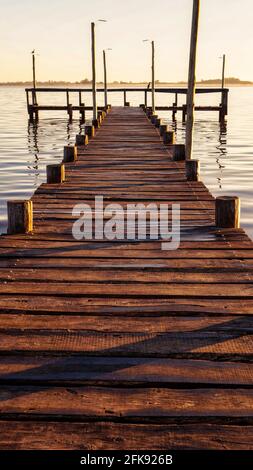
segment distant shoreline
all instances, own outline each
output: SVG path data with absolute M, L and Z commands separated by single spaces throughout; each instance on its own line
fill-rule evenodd
M 88 80 L 84 80 L 82 81 L 73 82 L 61 81 L 38 81 L 36 85 L 39 87 L 57 87 L 61 86 L 70 87 L 87 87 L 91 86 L 91 82 Z M 116 81 L 107 84 L 110 87 L 129 87 L 129 88 L 138 86 L 143 87 L 147 86 L 149 82 L 133 82 Z M 226 79 L 225 86 L 236 86 L 234 87 L 243 86 L 253 86 L 253 82 L 249 81 L 244 81 L 233 77 Z M 179 81 L 181 82 L 164 82 L 156 81 L 156 88 L 163 87 L 187 87 L 187 82 Z M 196 83 L 197 87 L 205 86 L 214 87 L 221 87 L 221 80 L 217 79 L 212 79 L 208 80 L 202 80 Z M 29 81 L 25 82 L 21 82 L 18 81 L 14 82 L 0 82 L 1 87 L 15 86 L 26 87 L 32 87 L 33 83 Z M 97 82 L 97 86 L 103 86 L 103 82 Z

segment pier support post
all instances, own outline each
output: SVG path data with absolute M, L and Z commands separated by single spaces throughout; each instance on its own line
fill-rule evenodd
M 77 134 L 76 137 L 76 146 L 78 146 L 87 145 L 88 143 L 88 136 L 86 135 Z
M 228 112 L 228 90 L 224 89 L 222 91 L 222 99 L 220 107 L 219 116 L 219 122 L 221 122 L 223 123 Z
M 187 110 L 187 105 L 183 105 L 182 110 L 182 122 L 184 123 L 186 122 Z
M 175 132 L 173 131 L 166 131 L 165 133 L 164 131 L 163 138 L 163 143 L 166 145 L 171 145 L 175 144 Z
M 29 119 L 32 123 L 34 120 L 33 105 L 29 105 L 28 108 Z
M 8 223 L 8 234 L 28 233 L 33 231 L 33 204 L 31 200 L 19 201 L 21 200 L 11 200 L 7 201 Z
M 85 121 L 85 105 L 84 103 L 80 103 L 80 117 L 81 123 L 84 123 Z
M 235 229 L 240 228 L 240 197 L 222 196 L 215 199 L 215 206 L 216 226 L 219 228 L 233 228 Z
M 65 163 L 69 162 L 73 162 L 77 160 L 77 147 L 75 146 L 65 146 L 64 149 L 64 153 L 63 162 Z
M 90 138 L 94 137 L 95 135 L 95 127 L 92 125 L 89 125 L 85 126 L 85 134 Z
M 173 161 L 182 161 L 186 159 L 186 154 L 185 145 L 183 144 L 175 144 L 173 147 L 173 153 L 172 157 Z
M 187 181 L 199 181 L 200 168 L 200 164 L 199 160 L 186 160 L 185 165 L 186 175 Z
M 124 90 L 123 94 L 124 92 L 124 107 L 129 107 L 130 105 L 130 104 L 127 100 L 126 90 Z
M 47 173 L 47 183 L 50 184 L 59 184 L 65 181 L 65 165 L 63 164 L 50 164 L 52 165 L 47 165 L 47 169 L 46 167 Z
M 166 124 L 161 124 L 160 127 L 160 136 L 163 136 L 165 132 L 169 131 L 168 130 L 168 125 Z
M 69 122 L 72 122 L 73 120 L 73 108 L 72 104 L 68 104 L 67 107 L 67 111 L 69 118 Z
M 175 97 L 175 102 L 173 104 L 172 118 L 173 122 L 176 121 L 176 117 L 178 104 L 178 95 L 176 92 Z

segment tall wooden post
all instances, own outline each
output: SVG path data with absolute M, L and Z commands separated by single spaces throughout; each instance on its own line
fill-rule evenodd
M 155 113 L 155 48 L 154 41 L 151 42 L 152 50 L 152 111 L 154 115 Z
M 189 64 L 188 89 L 187 98 L 187 113 L 186 136 L 186 159 L 191 159 L 192 157 L 193 138 L 194 122 L 195 97 L 196 77 L 196 55 L 197 51 L 198 29 L 199 20 L 200 0 L 193 0 L 192 26 L 191 37 L 190 53 Z
M 33 105 L 36 105 L 37 103 L 36 90 L 35 92 L 36 86 L 36 71 L 35 54 L 35 50 L 33 50 L 32 53 L 32 60 L 33 78 L 33 86 L 34 92 L 33 90 L 32 97 Z
M 221 107 L 219 115 L 219 121 L 222 122 L 225 120 L 225 116 L 227 115 L 227 93 L 225 90 L 225 70 L 226 60 L 226 56 L 224 53 L 222 59 L 223 59 L 222 68 L 222 83 L 221 102 Z
M 97 118 L 97 110 L 96 91 L 96 63 L 95 44 L 95 24 L 93 21 L 91 24 L 91 42 L 92 62 L 92 85 L 93 105 L 93 120 L 95 121 Z
M 223 58 L 222 71 L 222 89 L 226 88 L 225 87 L 225 70 L 226 60 L 226 56 L 227 55 L 223 54 Z
M 107 96 L 107 68 L 106 57 L 106 53 L 104 49 L 103 51 L 103 57 L 104 73 L 104 101 L 105 107 L 106 107 L 108 103 Z

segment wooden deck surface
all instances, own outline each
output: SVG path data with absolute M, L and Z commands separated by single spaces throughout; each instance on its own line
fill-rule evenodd
M 253 353 L 252 330 L 253 296 L 253 244 L 242 229 L 218 231 L 214 224 L 214 199 L 202 182 L 188 183 L 185 178 L 184 163 L 172 162 L 170 148 L 163 145 L 157 132 L 140 108 L 113 108 L 94 138 L 87 147 L 78 147 L 78 162 L 66 165 L 66 182 L 60 185 L 42 184 L 34 194 L 34 233 L 29 235 L 1 236 L 0 241 L 0 414 L 0 449 L 221 449 L 252 449 L 253 436 L 252 363 Z M 177 251 L 162 251 L 160 241 L 75 241 L 71 233 L 73 219 L 71 212 L 74 204 L 87 203 L 94 205 L 94 195 L 103 195 L 105 204 L 115 202 L 122 204 L 142 202 L 181 203 L 182 242 Z

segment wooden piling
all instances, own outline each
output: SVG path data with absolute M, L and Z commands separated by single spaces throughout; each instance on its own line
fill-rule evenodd
M 175 144 L 173 147 L 173 153 L 172 157 L 173 161 L 182 161 L 186 159 L 185 145 L 183 144 Z
M 76 145 L 78 146 L 87 145 L 88 143 L 88 137 L 87 135 L 77 134 L 76 137 Z
M 30 122 L 33 122 L 34 118 L 33 105 L 28 104 L 30 105 L 28 105 L 28 110 L 29 118 Z
M 168 130 L 168 125 L 166 124 L 161 124 L 160 127 L 160 136 L 163 136 L 165 132 L 169 131 Z
M 59 184 L 65 181 L 65 165 L 63 164 L 50 164 L 52 165 L 47 165 L 46 172 L 47 170 L 47 184 Z
M 97 119 L 93 119 L 92 122 L 92 126 L 96 129 L 98 129 L 100 126 L 100 120 L 98 117 Z
M 164 132 L 163 137 L 163 143 L 166 145 L 171 145 L 175 144 L 175 132 L 171 130 L 172 131 L 168 131 Z
M 153 113 L 152 112 L 152 108 L 151 107 L 147 107 L 146 110 L 146 114 L 149 119 L 150 119 Z
M 103 112 L 102 111 L 98 111 L 98 121 L 101 126 L 103 119 Z
M 154 126 L 156 123 L 156 121 L 158 117 L 158 115 L 154 114 L 153 113 L 150 117 L 151 122 Z
M 187 105 L 183 105 L 182 108 L 182 122 L 184 123 L 186 122 L 187 110 Z
M 8 234 L 28 233 L 33 230 L 33 204 L 31 200 L 19 201 L 21 200 L 11 200 L 7 202 L 8 224 Z
M 240 228 L 240 198 L 237 197 L 227 196 L 216 197 L 215 204 L 216 227 L 220 228 L 233 228 L 235 229 Z
M 199 160 L 192 159 L 190 160 L 186 160 L 185 165 L 186 175 L 187 181 L 199 181 L 200 168 L 200 164 Z
M 64 154 L 63 161 L 64 163 L 71 162 L 75 161 L 77 158 L 77 147 L 75 146 L 65 146 L 64 149 Z
M 155 45 L 154 41 L 151 42 L 152 52 L 152 112 L 155 113 Z
M 95 129 L 94 125 L 88 125 L 86 126 L 85 127 L 85 135 L 86 135 L 90 138 L 94 137 L 95 135 Z
M 72 122 L 73 118 L 73 108 L 72 104 L 68 104 L 67 108 L 67 112 L 69 117 L 69 122 Z
M 194 122 L 195 100 L 196 76 L 196 55 L 197 51 L 198 29 L 199 20 L 200 0 L 193 0 L 192 24 L 191 39 L 190 51 L 189 66 L 188 83 L 187 102 L 187 114 L 186 137 L 186 159 L 192 159 L 193 136 Z
M 93 107 L 93 120 L 95 121 L 97 118 L 97 106 L 96 87 L 96 61 L 95 42 L 95 24 L 93 21 L 91 24 L 91 45 L 92 65 L 92 87 Z
M 103 57 L 104 75 L 104 101 L 105 107 L 107 106 L 108 102 L 107 82 L 107 71 L 106 56 L 106 52 L 107 51 L 103 50 Z
M 85 103 L 80 103 L 80 117 L 81 123 L 84 123 L 85 121 Z

